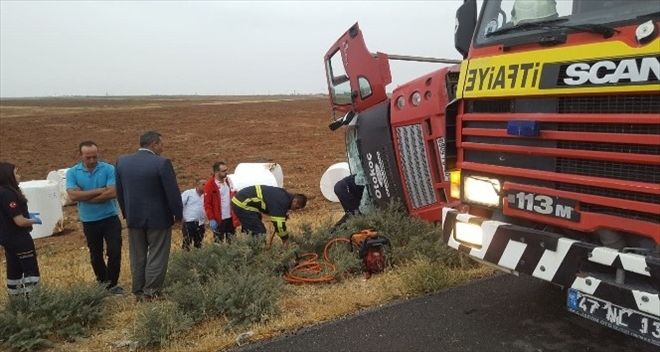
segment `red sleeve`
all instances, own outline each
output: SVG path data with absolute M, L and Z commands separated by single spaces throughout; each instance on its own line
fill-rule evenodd
M 204 188 L 204 198 L 203 200 L 205 213 L 208 220 L 216 220 L 213 215 L 212 199 L 213 191 L 212 193 L 213 187 L 213 183 L 212 185 L 213 180 L 208 180 Z

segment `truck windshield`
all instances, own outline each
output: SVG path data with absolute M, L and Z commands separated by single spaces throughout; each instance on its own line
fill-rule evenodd
M 642 22 L 659 16 L 658 2 L 646 0 L 491 0 L 485 2 L 475 38 L 475 44 L 479 46 L 505 42 L 512 39 L 520 43 L 520 37 L 534 35 L 530 37 L 530 42 L 536 42 L 539 33 L 554 31 L 558 28 L 565 28 L 574 31 L 593 31 L 606 33 L 607 26 L 612 26 L 629 22 Z

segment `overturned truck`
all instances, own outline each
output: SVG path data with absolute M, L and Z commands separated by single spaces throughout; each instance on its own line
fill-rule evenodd
M 380 207 L 393 199 L 402 200 L 411 215 L 442 223 L 443 241 L 474 259 L 517 275 L 521 272 L 566 288 L 566 308 L 571 312 L 656 345 L 660 346 L 660 67 L 659 12 L 653 1 L 618 1 L 486 0 L 477 18 L 477 0 L 466 0 L 458 11 L 454 45 L 465 59 L 461 61 L 369 53 L 357 23 L 344 33 L 326 53 L 325 64 L 331 102 L 335 117 L 332 130 L 347 124 L 346 138 L 349 163 L 357 181 L 366 186 L 365 198 Z M 450 64 L 400 86 L 388 95 L 385 88 L 392 80 L 388 63 L 394 59 Z

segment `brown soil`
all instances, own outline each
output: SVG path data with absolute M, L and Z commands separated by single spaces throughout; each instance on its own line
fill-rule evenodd
M 332 132 L 327 128 L 330 113 L 327 99 L 322 97 L 286 97 L 190 97 L 118 98 L 8 99 L 0 101 L 0 159 L 16 164 L 24 180 L 44 179 L 49 171 L 69 167 L 78 161 L 77 146 L 80 141 L 93 139 L 99 146 L 102 159 L 114 163 L 120 155 L 134 152 L 138 147 L 138 137 L 142 132 L 153 129 L 162 133 L 165 149 L 163 155 L 172 160 L 181 190 L 191 188 L 194 178 L 210 176 L 212 162 L 224 159 L 231 167 L 243 162 L 275 162 L 280 164 L 284 173 L 284 187 L 290 191 L 306 193 L 309 197 L 308 207 L 296 218 L 315 218 L 340 209 L 338 204 L 328 202 L 320 193 L 319 182 L 321 175 L 330 164 L 345 160 L 342 131 Z M 37 248 L 56 243 L 57 253 L 84 246 L 75 207 L 65 207 L 65 229 L 63 233 L 36 241 Z

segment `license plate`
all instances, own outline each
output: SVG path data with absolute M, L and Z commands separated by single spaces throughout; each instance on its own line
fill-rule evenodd
M 506 200 L 510 208 L 531 212 L 537 214 L 555 217 L 576 222 L 580 221 L 580 214 L 575 208 L 578 201 L 564 198 L 516 190 L 506 190 Z
M 567 306 L 568 310 L 583 317 L 594 321 L 611 328 L 640 339 L 655 345 L 660 346 L 660 318 L 635 310 L 622 307 L 599 298 L 585 294 L 575 289 L 568 289 L 567 302 Z

